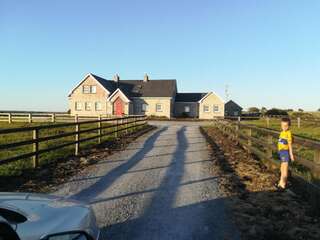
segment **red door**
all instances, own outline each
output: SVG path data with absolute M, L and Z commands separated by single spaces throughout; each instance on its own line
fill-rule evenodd
M 124 104 L 122 100 L 118 97 L 114 102 L 113 104 L 114 114 L 115 115 L 120 116 L 124 114 Z

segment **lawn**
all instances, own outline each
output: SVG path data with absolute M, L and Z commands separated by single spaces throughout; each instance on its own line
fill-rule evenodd
M 0 176 L 13 175 L 20 175 L 24 169 L 32 168 L 32 158 L 25 158 L 27 159 L 22 159 L 9 164 L 0 165 Z M 58 158 L 66 158 L 74 154 L 75 150 L 75 145 L 71 145 L 60 149 L 41 154 L 39 158 L 40 167 L 45 164 Z M 4 134 L 0 134 L 0 145 L 28 140 L 32 140 L 32 131 L 25 132 Z M 32 144 L 8 149 L 0 150 L 0 161 L 7 158 L 29 153 L 33 151 Z M 44 137 L 73 132 L 75 131 L 75 126 L 70 126 L 66 127 L 60 127 L 49 129 L 44 129 L 39 131 L 39 137 Z M 66 137 L 42 142 L 39 145 L 39 150 L 75 141 L 75 136 L 70 136 Z M 15 128 L 48 125 L 48 123 L 6 123 L 0 122 L 0 129 Z M 80 144 L 80 150 L 88 149 L 99 143 L 97 139 L 93 139 Z M 91 123 L 87 124 L 81 124 L 81 130 L 84 130 L 98 127 L 98 123 Z M 84 133 L 80 135 L 80 139 L 91 137 L 98 134 L 98 129 L 89 133 Z M 102 137 L 102 142 L 111 140 L 115 138 L 115 134 Z M 106 133 L 115 130 L 114 128 L 103 129 L 102 133 Z M 101 127 L 112 124 L 109 122 L 104 122 Z

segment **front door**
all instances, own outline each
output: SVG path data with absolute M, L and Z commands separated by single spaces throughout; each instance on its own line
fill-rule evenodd
M 114 115 L 118 116 L 122 116 L 124 113 L 124 104 L 120 97 L 119 97 L 114 101 L 113 106 L 113 111 Z

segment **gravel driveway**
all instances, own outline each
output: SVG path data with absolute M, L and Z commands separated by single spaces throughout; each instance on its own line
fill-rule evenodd
M 217 181 L 217 177 L 212 174 L 210 155 L 206 141 L 201 134 L 197 123 L 171 122 L 154 122 L 159 128 L 139 138 L 128 146 L 125 151 L 119 152 L 101 159 L 89 172 L 82 176 L 78 176 L 62 186 L 56 194 L 65 196 L 84 201 L 91 204 L 95 211 L 98 223 L 102 231 L 102 239 L 184 239 L 238 239 L 238 233 L 227 219 L 224 207 L 224 201 L 219 196 Z

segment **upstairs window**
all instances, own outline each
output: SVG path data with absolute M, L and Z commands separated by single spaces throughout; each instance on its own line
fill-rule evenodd
M 75 110 L 79 111 L 82 110 L 82 106 L 81 102 L 75 102 Z
M 218 105 L 213 105 L 213 112 L 219 112 L 220 110 Z
M 101 111 L 102 110 L 102 106 L 101 102 L 96 102 L 95 105 L 95 110 L 97 111 Z
M 97 86 L 94 85 L 90 86 L 90 93 L 94 93 L 92 94 L 96 93 L 96 87 Z
M 91 111 L 92 105 L 91 107 L 91 102 L 85 102 L 85 110 L 87 111 Z
M 208 105 L 204 105 L 203 108 L 203 112 L 209 112 L 210 110 L 210 109 Z
M 162 105 L 160 104 L 156 104 L 156 112 L 162 112 Z
M 83 86 L 82 90 L 83 88 L 83 93 L 86 94 L 91 94 L 89 93 L 95 94 L 96 92 L 96 86 L 94 85 L 83 85 Z
M 88 85 L 83 85 L 83 93 L 86 94 L 90 93 L 90 86 Z

